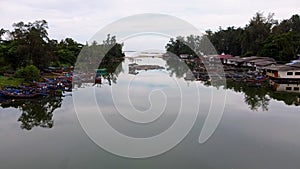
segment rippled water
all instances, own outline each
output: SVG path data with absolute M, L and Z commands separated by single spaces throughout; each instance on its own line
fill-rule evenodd
M 300 152 L 300 113 L 298 103 L 299 93 L 288 93 L 275 91 L 271 88 L 255 88 L 239 83 L 227 81 L 227 86 L 210 86 L 208 82 L 191 81 L 185 80 L 187 70 L 183 67 L 178 66 L 178 61 L 156 58 L 147 58 L 127 58 L 110 77 L 110 83 L 106 78 L 101 85 L 84 84 L 73 91 L 73 96 L 68 96 L 61 98 L 47 98 L 36 100 L 2 100 L 0 110 L 0 169 L 7 169 L 27 168 L 34 169 L 60 169 L 103 168 L 107 169 L 124 168 L 179 168 L 228 169 L 234 168 L 245 169 L 265 169 L 300 168 L 299 158 Z M 117 156 L 101 148 L 90 139 L 80 125 L 74 107 L 74 96 L 82 103 L 81 107 L 87 113 L 81 112 L 82 116 L 93 122 L 89 113 L 94 107 L 87 109 L 90 102 L 95 102 L 109 124 L 117 131 L 131 137 L 144 138 L 155 136 L 169 129 L 179 115 L 181 92 L 185 94 L 184 101 L 185 107 L 183 115 L 189 117 L 199 104 L 199 111 L 197 119 L 187 136 L 174 148 L 158 156 L 141 159 L 133 159 Z M 224 91 L 227 94 L 222 118 L 213 135 L 204 143 L 200 144 L 198 140 L 206 118 L 211 107 L 221 107 L 224 102 L 223 95 Z M 150 123 L 141 124 L 130 121 L 120 114 L 118 110 L 134 111 L 147 113 L 160 112 L 158 105 L 165 105 L 161 115 Z M 158 65 L 164 69 L 140 70 L 134 73 L 129 72 L 129 66 L 133 63 L 140 65 Z M 96 97 L 92 98 L 86 94 L 92 90 Z M 111 140 L 117 144 L 123 144 L 122 140 Z M 195 87 L 199 93 L 199 101 L 196 96 Z M 128 101 L 124 92 L 128 92 L 130 103 Z M 212 93 L 220 95 L 214 98 Z M 103 130 L 100 123 L 98 130 Z M 134 120 L 143 120 L 142 117 Z M 129 103 L 134 107 L 128 107 Z M 125 147 L 130 145 L 120 145 Z

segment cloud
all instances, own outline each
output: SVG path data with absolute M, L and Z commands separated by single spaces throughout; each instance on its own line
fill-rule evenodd
M 3 28 L 12 29 L 11 25 L 15 22 L 22 21 L 26 22 L 44 19 L 49 22 L 49 34 L 51 38 L 60 39 L 67 37 L 71 37 L 83 43 L 88 40 L 99 30 L 108 24 L 121 18 L 135 14 L 146 13 L 159 13 L 172 15 L 181 18 L 194 25 L 202 31 L 208 29 L 217 30 L 219 26 L 225 27 L 230 26 L 243 26 L 248 23 L 250 19 L 258 10 L 266 13 L 272 12 L 276 13 L 275 18 L 280 20 L 289 18 L 300 10 L 300 2 L 296 0 L 290 0 L 282 2 L 281 0 L 266 1 L 254 0 L 250 1 L 232 0 L 221 0 L 217 1 L 205 0 L 197 0 L 181 1 L 177 0 L 169 1 L 154 0 L 150 1 L 127 0 L 122 2 L 114 0 L 107 1 L 89 0 L 91 1 L 69 0 L 46 0 L 42 1 L 36 0 L 29 1 L 25 0 L 0 0 L 0 17 Z

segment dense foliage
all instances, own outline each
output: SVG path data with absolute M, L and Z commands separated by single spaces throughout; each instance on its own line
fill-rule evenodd
M 6 39 L 0 39 L 0 66 L 5 67 L 4 70 L 9 70 L 7 69 L 15 70 L 29 65 L 33 65 L 40 69 L 50 66 L 68 65 L 72 65 L 75 63 L 77 55 L 78 55 L 82 47 L 82 45 L 69 38 L 62 40 L 58 43 L 58 41 L 48 37 L 48 23 L 44 20 L 26 23 L 22 22 L 14 23 L 13 26 L 13 31 L 1 29 L 1 38 L 5 35 Z
M 30 82 L 34 81 L 38 81 L 40 77 L 40 72 L 38 68 L 33 65 L 29 65 L 29 66 L 24 67 L 26 68 L 21 68 L 17 70 L 15 76 L 18 78 L 23 78 L 25 81 Z
M 88 59 L 90 55 L 98 57 L 99 52 L 101 53 L 105 49 L 110 49 L 106 53 L 106 61 L 116 58 L 123 57 L 122 49 L 123 45 L 116 42 L 116 37 L 108 35 L 106 40 L 105 40 L 100 44 L 94 42 L 90 45 L 83 45 L 70 38 L 63 39 L 59 43 L 57 40 L 48 38 L 48 23 L 44 20 L 26 23 L 22 22 L 12 24 L 14 29 L 11 31 L 0 29 L 0 74 L 9 70 L 18 70 L 30 65 L 33 65 L 41 70 L 50 66 L 74 66 L 78 56 L 83 48 L 86 49 L 82 52 Z
M 238 56 L 250 56 L 255 55 L 259 56 L 272 57 L 278 61 L 287 62 L 291 60 L 299 58 L 300 48 L 300 19 L 299 15 L 293 15 L 290 19 L 286 19 L 279 22 L 273 19 L 274 14 L 270 14 L 266 17 L 261 13 L 256 13 L 254 17 L 250 21 L 244 28 L 228 27 L 226 30 L 220 27 L 218 31 L 214 32 L 209 30 L 205 32 L 207 36 L 216 49 L 219 54 L 223 53 Z M 178 55 L 183 53 L 192 54 L 191 48 L 197 52 L 193 47 L 195 43 L 197 44 L 201 44 L 201 38 L 197 37 L 193 39 L 194 36 L 190 36 L 185 38 L 180 37 L 175 40 L 172 38 L 166 46 L 166 50 Z M 183 40 L 191 46 L 190 48 L 181 41 Z
M 106 41 L 105 39 L 100 45 L 97 41 L 93 41 L 90 46 L 88 44 L 83 47 L 79 55 L 78 54 L 77 62 L 78 60 L 76 67 L 79 69 L 83 71 L 93 71 L 98 68 L 103 68 L 104 64 L 106 68 L 108 64 L 113 64 L 116 62 L 120 63 L 119 62 L 120 58 L 122 60 L 125 56 L 122 50 L 123 46 L 123 44 L 121 44 L 117 43 L 116 38 L 115 36 L 111 36 L 108 33 Z
M 239 28 L 229 27 L 225 30 L 221 28 L 218 32 L 211 33 L 208 35 L 211 41 L 214 45 L 219 53 L 223 53 L 241 56 L 257 55 L 259 56 L 272 57 L 277 60 L 285 62 L 289 61 L 293 59 L 298 59 L 298 55 L 300 51 L 300 19 L 299 15 L 293 15 L 290 19 L 286 19 L 280 22 L 273 19 L 274 14 L 270 14 L 266 17 L 261 13 L 257 13 L 244 28 Z

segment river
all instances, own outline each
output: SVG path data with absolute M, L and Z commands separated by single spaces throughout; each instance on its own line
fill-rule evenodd
M 178 65 L 180 61 L 174 61 L 159 57 L 136 57 L 125 59 L 114 72 L 103 80 L 101 85 L 84 84 L 78 87 L 64 97 L 52 97 L 30 100 L 1 100 L 0 113 L 0 169 L 17 169 L 21 168 L 40 169 L 86 169 L 103 168 L 107 169 L 126 168 L 130 169 L 165 168 L 181 169 L 186 168 L 217 169 L 267 169 L 300 168 L 300 122 L 299 99 L 300 93 L 291 93 L 276 91 L 272 88 L 250 87 L 244 84 L 233 82 L 226 82 L 227 85 L 213 86 L 205 82 L 186 80 L 186 67 Z M 137 138 L 147 138 L 156 136 L 165 131 L 171 130 L 172 125 L 177 118 L 186 118 L 188 123 L 192 123 L 193 119 L 188 117 L 196 117 L 191 129 L 184 138 L 173 147 L 154 156 L 146 158 L 127 158 L 107 148 L 99 146 L 89 130 L 89 125 L 95 123 L 89 113 L 97 109 L 101 110 L 104 117 L 114 130 L 127 136 Z M 204 143 L 199 143 L 199 136 L 202 131 L 211 108 L 221 108 L 222 112 L 217 115 L 222 117 L 215 128 Z M 162 111 L 163 114 L 157 114 L 157 119 L 149 115 L 148 119 L 153 118 L 151 122 L 141 117 L 131 121 L 125 118 L 133 110 L 145 115 Z M 120 137 L 120 140 L 111 140 L 111 145 L 115 144 L 126 151 L 131 148 L 133 152 L 123 152 L 129 156 L 134 155 L 136 147 L 126 144 Z M 179 124 L 178 133 L 185 132 L 184 128 L 190 124 Z M 149 147 L 143 147 L 137 151 L 140 155 L 148 151 Z M 106 123 L 101 123 L 97 129 L 103 133 Z M 91 99 L 88 94 L 92 90 L 95 96 Z M 111 132 L 101 138 L 104 139 L 110 138 Z M 90 107 L 92 101 L 96 103 L 98 107 Z M 120 115 L 120 111 L 128 111 L 124 116 Z M 157 65 L 151 68 L 144 65 Z M 80 104 L 75 110 L 74 104 Z M 182 114 L 178 114 L 180 109 Z M 90 120 L 90 124 L 85 123 Z M 169 140 L 171 145 L 173 140 Z

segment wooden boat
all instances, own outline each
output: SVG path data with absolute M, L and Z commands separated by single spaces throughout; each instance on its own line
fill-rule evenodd
M 107 73 L 107 69 L 105 68 L 101 68 L 103 69 L 96 69 L 96 76 L 102 75 L 106 75 Z
M 270 78 L 266 77 L 257 77 L 253 79 L 247 79 L 246 82 L 253 83 L 261 83 L 265 82 Z
M 33 92 L 22 90 L 11 88 L 7 88 L 5 89 L 0 91 L 0 95 L 2 95 L 2 97 L 11 98 L 33 98 L 39 96 L 38 94 Z

